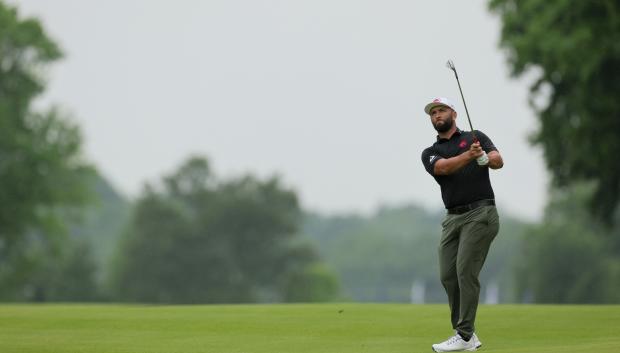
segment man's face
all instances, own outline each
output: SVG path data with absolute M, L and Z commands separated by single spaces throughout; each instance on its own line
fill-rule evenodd
M 449 131 L 452 127 L 454 123 L 456 116 L 456 112 L 450 108 L 442 105 L 440 105 L 431 109 L 430 114 L 431 121 L 436 131 L 441 133 Z

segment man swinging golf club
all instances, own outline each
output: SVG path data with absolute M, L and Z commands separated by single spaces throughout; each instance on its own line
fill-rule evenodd
M 475 322 L 480 290 L 479 275 L 491 244 L 499 229 L 499 219 L 494 200 L 494 194 L 489 177 L 489 169 L 501 169 L 504 161 L 493 143 L 484 133 L 476 130 L 466 131 L 460 130 L 456 125 L 457 112 L 454 106 L 447 98 L 440 97 L 431 100 L 424 108 L 425 113 L 429 115 L 432 125 L 438 133 L 437 140 L 432 146 L 425 149 L 421 156 L 425 169 L 439 184 L 447 214 L 442 224 L 442 234 L 439 247 L 440 278 L 447 294 L 451 313 L 451 324 L 456 334 L 443 342 L 432 345 L 434 352 L 475 351 L 482 345 L 475 333 Z M 449 67 L 456 73 L 453 64 L 449 61 Z

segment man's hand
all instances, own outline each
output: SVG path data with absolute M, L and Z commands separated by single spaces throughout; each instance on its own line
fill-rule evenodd
M 471 143 L 469 150 L 457 156 L 445 159 L 441 159 L 436 162 L 434 168 L 434 175 L 449 175 L 454 173 L 468 164 L 473 160 L 477 159 L 485 154 L 484 150 L 481 147 L 479 142 Z M 499 169 L 503 164 L 501 157 L 497 151 L 491 151 L 488 155 L 489 159 L 487 163 L 491 169 Z
M 485 153 L 482 149 L 480 145 L 480 142 L 475 142 L 471 144 L 469 149 L 467 153 L 468 153 L 470 161 L 471 160 L 476 159 L 484 155 Z
M 436 162 L 434 168 L 434 173 L 437 175 L 448 175 L 453 173 L 457 171 L 484 154 L 479 142 L 471 144 L 469 150 L 454 157 L 449 158 L 445 159 L 441 159 Z

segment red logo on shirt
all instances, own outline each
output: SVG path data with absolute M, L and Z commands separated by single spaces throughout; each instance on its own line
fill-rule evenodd
M 462 140 L 459 145 L 460 148 L 465 148 L 467 146 L 467 142 L 466 140 Z

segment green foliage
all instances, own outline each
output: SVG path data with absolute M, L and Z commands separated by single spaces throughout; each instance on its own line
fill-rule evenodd
M 85 241 L 76 241 L 68 245 L 67 254 L 60 263 L 58 274 L 54 279 L 55 280 L 50 287 L 50 301 L 75 301 L 80 302 L 97 300 L 100 299 L 98 284 L 95 282 L 96 264 L 94 261 L 90 244 Z
M 56 44 L 46 36 L 39 22 L 34 19 L 20 19 L 15 9 L 0 2 L 0 186 L 0 288 L 0 298 L 10 299 L 21 298 L 24 291 L 32 284 L 26 283 L 48 264 L 47 260 L 60 256 L 66 230 L 64 220 L 73 216 L 74 206 L 83 205 L 88 199 L 88 179 L 93 171 L 81 158 L 81 138 L 79 129 L 56 108 L 37 113 L 31 109 L 32 101 L 44 90 L 43 69 L 50 63 L 60 58 L 61 54 Z
M 51 237 L 41 234 L 41 238 L 25 242 L 25 259 L 29 269 L 20 285 L 15 288 L 19 290 L 12 297 L 6 295 L 4 299 L 32 301 L 76 301 L 80 302 L 109 299 L 104 287 L 104 282 L 111 252 L 117 241 L 121 230 L 128 218 L 129 205 L 117 195 L 108 183 L 97 172 L 88 177 L 89 187 L 93 192 L 93 202 L 81 208 L 73 214 L 65 214 L 59 218 L 68 233 L 53 237 L 53 244 L 42 241 Z M 13 264 L 8 270 L 14 271 L 20 267 Z
M 42 67 L 60 58 L 62 53 L 55 42 L 48 38 L 37 19 L 19 19 L 16 9 L 1 2 L 0 7 L 0 115 L 7 115 L 0 130 L 4 132 L 6 126 L 28 130 L 24 123 L 23 117 L 28 113 L 32 99 L 43 91 L 44 85 L 41 76 Z
M 542 224 L 532 228 L 526 238 L 523 258 L 518 277 L 518 289 L 524 299 L 539 302 L 584 303 L 620 302 L 620 262 L 617 258 L 620 253 L 619 203 L 620 199 L 620 166 L 617 162 L 620 148 L 620 69 L 620 2 L 611 0 L 584 1 L 492 0 L 489 8 L 501 16 L 503 25 L 501 45 L 507 49 L 513 75 L 519 76 L 537 67 L 539 75 L 531 88 L 531 101 L 540 119 L 540 128 L 532 138 L 533 142 L 543 147 L 545 159 L 553 178 L 552 197 Z M 548 98 L 544 105 L 537 107 L 533 101 L 548 94 Z
M 122 233 L 127 225 L 131 211 L 131 203 L 120 195 L 106 179 L 98 173 L 93 174 L 89 184 L 94 196 L 91 203 L 81 209 L 81 217 L 77 222 L 70 222 L 70 232 L 72 240 L 87 242 L 92 252 L 93 261 L 96 265 L 96 272 L 95 276 L 98 283 L 102 284 L 110 275 L 109 271 L 114 253 Z
M 276 178 L 261 181 L 249 176 L 218 182 L 212 174 L 206 160 L 202 158 L 191 158 L 174 174 L 164 178 L 162 191 L 148 186 L 138 201 L 128 230 L 120 249 L 113 281 L 117 300 L 176 303 L 274 301 L 301 298 L 287 293 L 291 288 L 291 281 L 302 281 L 324 287 L 325 278 L 311 269 L 316 261 L 314 253 L 308 245 L 301 243 L 296 235 L 300 214 L 296 196 L 292 191 L 284 189 Z M 302 297 L 307 300 L 324 299 L 337 294 L 316 290 L 320 298 Z
M 339 292 L 339 283 L 337 277 L 323 264 L 308 266 L 302 271 L 292 274 L 287 281 L 285 293 L 285 301 L 290 302 L 323 302 L 330 301 L 335 299 L 334 294 Z
M 532 138 L 533 142 L 543 147 L 545 159 L 556 186 L 564 187 L 578 180 L 596 181 L 596 189 L 588 207 L 607 222 L 611 221 L 620 199 L 620 165 L 617 161 L 620 154 L 620 102 L 617 98 L 620 93 L 620 2 L 613 0 L 579 1 L 561 0 L 555 1 L 533 0 L 490 0 L 490 9 L 501 16 L 503 26 L 500 44 L 507 49 L 513 75 L 521 75 L 534 67 L 541 70 L 539 76 L 531 88 L 532 101 L 549 91 L 548 102 L 538 109 L 540 128 Z
M 96 267 L 91 252 L 90 244 L 84 241 L 68 241 L 63 244 L 60 253 L 54 256 L 48 256 L 38 259 L 42 266 L 28 278 L 24 300 L 43 301 L 77 301 L 81 302 L 99 300 L 98 287 L 95 278 Z
M 383 207 L 374 215 L 367 217 L 353 215 L 328 217 L 315 214 L 307 214 L 303 233 L 316 244 L 320 255 L 329 266 L 335 270 L 341 281 L 344 294 L 355 301 L 396 302 L 407 302 L 411 300 L 411 293 L 413 281 L 424 284 L 424 301 L 429 302 L 445 302 L 445 293 L 439 281 L 437 249 L 441 232 L 440 226 L 443 212 L 429 212 L 416 206 L 402 206 L 400 207 Z M 507 302 L 516 300 L 514 293 L 513 273 L 517 254 L 514 250 L 520 246 L 527 224 L 501 215 L 500 233 L 493 244 L 481 276 L 483 286 L 495 282 L 500 288 L 500 301 Z
M 620 277 L 618 272 L 620 261 L 616 255 L 620 229 L 616 228 L 610 230 L 599 223 L 586 212 L 584 206 L 595 188 L 590 184 L 579 184 L 569 189 L 557 190 L 552 194 L 552 199 L 547 208 L 545 219 L 542 224 L 532 228 L 525 238 L 522 257 L 528 260 L 521 263 L 518 274 L 519 290 L 523 299 L 545 303 L 620 303 Z

